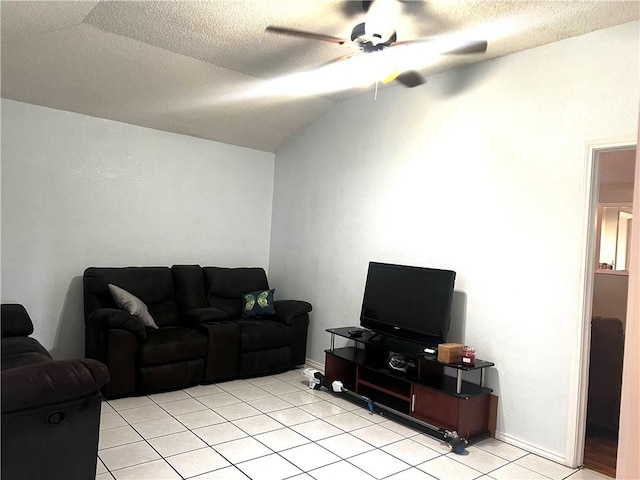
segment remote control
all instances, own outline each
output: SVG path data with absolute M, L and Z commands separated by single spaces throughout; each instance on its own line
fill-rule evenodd
M 363 334 L 363 330 L 351 330 L 347 333 L 352 337 L 359 337 Z

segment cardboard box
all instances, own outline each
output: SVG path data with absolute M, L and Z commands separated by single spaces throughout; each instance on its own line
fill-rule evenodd
M 438 345 L 438 361 L 448 363 L 457 363 L 461 362 L 462 358 L 463 350 L 463 345 L 458 343 L 444 343 Z

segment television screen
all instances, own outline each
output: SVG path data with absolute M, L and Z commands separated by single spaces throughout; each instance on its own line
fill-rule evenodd
M 374 262 L 370 262 L 366 281 L 360 321 L 361 326 L 380 333 L 428 345 L 436 345 L 445 341 L 449 328 L 451 307 L 456 273 L 454 271 Z

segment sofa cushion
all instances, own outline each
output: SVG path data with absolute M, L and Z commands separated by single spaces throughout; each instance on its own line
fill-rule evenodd
M 203 267 L 203 271 L 205 284 L 205 290 L 208 306 L 218 308 L 227 312 L 230 319 L 236 319 L 242 317 L 242 294 L 253 291 L 270 289 L 264 269 L 256 267 L 244 268 Z
M 169 301 L 147 304 L 148 309 L 150 313 L 159 327 L 180 326 L 180 310 L 177 304 Z
M 172 271 L 167 267 L 90 267 L 85 270 L 83 279 L 84 287 L 84 296 L 85 318 L 92 312 L 99 308 L 116 308 L 116 304 L 109 291 L 108 284 L 114 284 L 136 296 L 147 305 L 151 314 L 155 314 L 150 305 L 166 302 L 175 303 Z M 159 319 L 154 317 L 155 322 L 160 326 L 164 325 Z M 176 319 L 167 319 L 172 322 Z
M 228 321 L 228 317 L 225 311 L 211 307 L 207 307 L 205 308 L 194 309 L 186 312 L 181 316 L 181 321 L 183 325 L 193 326 L 201 324 L 223 322 Z
M 198 309 L 206 307 L 206 298 L 204 288 L 204 278 L 202 268 L 198 265 L 173 265 L 171 269 L 174 281 L 175 297 L 176 301 L 180 307 L 187 310 Z
M 243 303 L 243 310 L 242 314 L 243 318 L 263 318 L 275 315 L 274 296 L 275 289 L 268 290 L 260 290 L 246 293 L 242 295 Z
M 166 364 L 207 357 L 208 340 L 205 334 L 193 329 L 181 327 L 165 327 L 157 330 L 149 331 L 145 341 L 140 345 L 139 354 L 140 365 L 149 366 Z
M 240 327 L 240 348 L 241 352 L 248 352 L 264 350 L 290 345 L 292 338 L 292 332 L 290 327 L 278 321 L 265 319 L 242 319 L 237 321 Z
M 113 284 L 108 284 L 108 288 L 112 295 L 117 306 L 121 309 L 140 320 L 145 327 L 157 329 L 158 327 L 150 314 L 146 305 L 139 298 L 125 290 Z

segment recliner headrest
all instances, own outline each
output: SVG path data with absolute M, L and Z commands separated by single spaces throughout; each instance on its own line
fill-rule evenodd
M 0 312 L 1 330 L 2 337 L 29 336 L 34 332 L 33 324 L 24 306 L 20 304 L 2 304 Z

